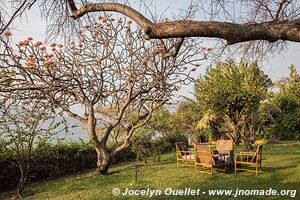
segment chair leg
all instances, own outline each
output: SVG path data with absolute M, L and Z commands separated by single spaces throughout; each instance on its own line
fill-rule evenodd
M 256 164 L 256 177 L 258 174 L 258 166 L 260 165 Z
M 236 162 L 234 163 L 235 167 L 235 175 L 237 171 L 237 166 Z
M 262 167 L 262 162 L 259 163 L 259 169 L 261 173 Z

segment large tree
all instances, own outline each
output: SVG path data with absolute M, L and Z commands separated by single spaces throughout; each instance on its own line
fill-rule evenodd
M 256 63 L 250 64 L 242 64 L 237 65 L 231 61 L 224 63 L 217 63 L 216 66 L 208 68 L 205 75 L 200 78 L 196 83 L 195 92 L 199 105 L 224 119 L 228 132 L 228 136 L 235 140 L 241 139 L 249 150 L 251 147 L 251 143 L 254 139 L 255 133 L 257 129 L 257 115 L 260 103 L 260 102 L 266 98 L 268 88 L 272 85 L 271 81 L 257 65 Z
M 160 40 L 146 41 L 142 39 L 140 30 L 131 31 L 131 21 L 126 21 L 122 18 L 117 19 L 100 16 L 92 25 L 85 25 L 83 30 L 78 31 L 79 36 L 71 41 L 66 50 L 62 44 L 51 44 L 48 49 L 39 41 L 34 42 L 32 37 L 20 42 L 14 48 L 7 42 L 0 59 L 1 74 L 0 87 L 0 93 L 8 98 L 12 97 L 30 99 L 41 99 L 45 101 L 86 125 L 90 143 L 94 146 L 98 156 L 98 165 L 99 173 L 107 173 L 112 159 L 115 155 L 129 146 L 129 141 L 136 129 L 144 125 L 150 118 L 153 112 L 171 98 L 173 92 L 177 90 L 180 83 L 186 83 L 190 81 L 189 75 L 195 68 L 182 66 L 200 61 L 202 48 L 195 48 L 192 40 Z M 114 141 L 116 145 L 113 150 L 108 147 L 108 141 Z M 185 46 L 178 52 L 178 45 Z M 173 59 L 173 52 L 178 56 Z M 80 104 L 82 109 L 75 109 Z

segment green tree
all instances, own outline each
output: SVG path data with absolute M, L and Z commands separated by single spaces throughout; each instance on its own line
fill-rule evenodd
M 275 137 L 281 140 L 292 140 L 300 138 L 300 74 L 296 70 L 295 66 L 289 66 L 290 73 L 289 77 L 276 82 L 275 85 L 279 90 L 279 92 L 275 94 L 271 101 L 275 105 L 281 110 L 280 114 L 274 116 L 276 120 L 273 124 L 271 124 L 268 130 L 270 135 Z
M 208 109 L 208 110 L 203 111 L 201 116 L 203 117 L 198 121 L 197 125 L 197 129 L 200 130 L 202 136 L 204 136 L 210 141 L 221 137 L 221 134 L 218 129 L 222 120 L 218 114 L 213 110 L 212 109 Z M 202 107 L 202 105 L 200 104 L 198 105 Z
M 198 123 L 203 115 L 203 110 L 201 110 L 201 106 L 199 106 L 197 101 L 190 99 L 186 98 L 178 106 L 176 111 L 172 116 L 174 122 L 173 125 L 175 127 L 181 132 L 188 138 L 190 143 L 194 142 L 195 143 L 199 143 L 205 137 L 198 127 L 197 128 Z
M 268 89 L 272 85 L 271 81 L 258 66 L 257 63 L 248 64 L 246 63 L 241 63 L 237 65 L 232 61 L 228 61 L 226 62 L 219 62 L 213 67 L 207 68 L 206 74 L 197 81 L 195 87 L 196 95 L 197 99 L 202 106 L 204 110 L 209 110 L 213 113 L 221 117 L 224 121 L 224 126 L 228 131 L 228 136 L 237 142 L 240 138 L 245 144 L 247 149 L 251 149 L 251 143 L 254 139 L 255 132 L 257 129 L 257 118 L 260 102 L 266 98 Z

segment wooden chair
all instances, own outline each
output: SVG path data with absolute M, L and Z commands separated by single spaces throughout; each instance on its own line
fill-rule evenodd
M 258 145 L 257 150 L 254 152 L 241 152 L 235 156 L 235 174 L 237 170 L 243 170 L 251 172 L 255 172 L 257 176 L 260 171 L 261 173 L 262 159 L 262 145 Z M 255 167 L 255 170 L 250 168 L 252 168 Z M 242 167 L 245 166 L 244 168 Z
M 184 165 L 188 165 L 190 166 L 194 164 L 194 153 L 191 149 L 190 151 L 187 146 L 182 142 L 178 142 L 180 143 L 175 143 L 176 147 L 176 152 L 177 168 L 180 164 Z
M 195 163 L 196 173 L 206 173 L 211 175 L 211 176 L 215 173 L 216 173 L 220 170 L 224 171 L 225 163 L 225 161 L 221 159 L 218 158 L 220 157 L 214 157 L 212 153 L 211 149 L 209 145 L 194 145 L 195 159 Z
M 226 162 L 226 164 L 233 164 L 234 156 L 234 149 L 233 140 L 217 140 L 217 143 L 216 148 L 217 149 L 213 150 L 213 155 L 218 155 L 223 156 L 223 158 Z

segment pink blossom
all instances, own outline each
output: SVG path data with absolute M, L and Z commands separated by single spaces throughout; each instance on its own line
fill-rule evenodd
M 29 61 L 33 62 L 33 61 L 37 60 L 33 57 L 29 57 L 28 60 Z
M 121 23 L 119 24 L 123 23 L 123 19 L 121 18 L 119 18 L 118 21 L 118 23 Z
M 50 60 L 49 60 L 45 61 L 46 66 L 47 65 L 51 65 L 54 64 L 54 61 Z
M 24 46 L 25 45 L 24 41 L 20 41 L 18 44 L 21 46 Z
M 8 31 L 3 34 L 7 37 L 9 37 L 13 34 L 12 33 Z
M 63 60 L 63 57 L 60 55 L 58 55 L 57 58 L 59 60 Z
M 37 47 L 43 44 L 42 43 L 41 41 L 37 41 L 34 45 L 34 47 Z
M 32 60 L 28 60 L 26 64 L 28 66 L 32 66 L 33 65 L 33 61 Z
M 48 54 L 44 56 L 47 58 L 51 58 L 55 55 L 52 54 Z

